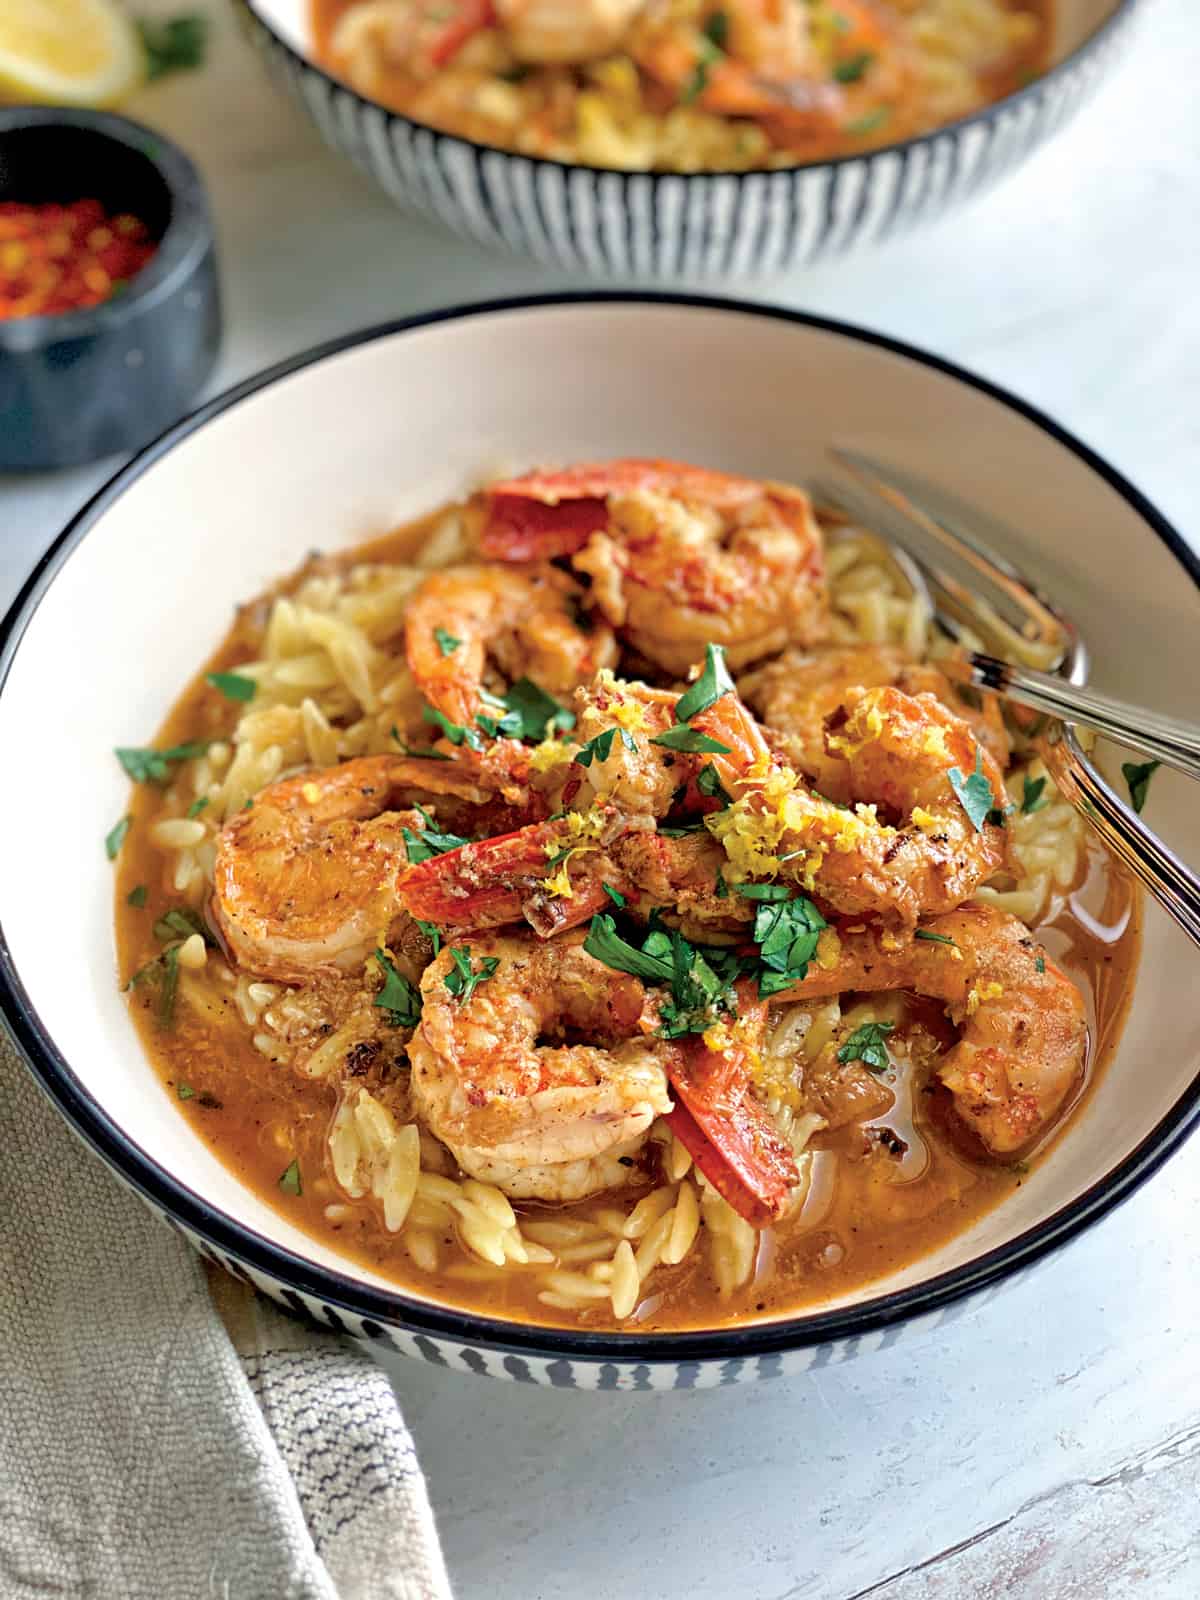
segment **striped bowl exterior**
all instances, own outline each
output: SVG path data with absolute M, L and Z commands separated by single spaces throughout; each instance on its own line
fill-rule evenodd
M 239 0 L 249 35 L 272 76 L 299 102 L 331 147 L 349 158 L 401 206 L 435 218 L 472 241 L 534 257 L 543 263 L 594 276 L 634 276 L 642 280 L 698 279 L 778 273 L 892 237 L 947 210 L 1011 171 L 1073 114 L 1107 68 L 1140 0 L 1129 0 L 1083 49 L 1019 93 L 937 133 L 857 157 L 791 170 L 742 174 L 667 175 L 605 171 L 514 155 L 437 132 L 365 99 L 303 58 L 268 28 L 247 0 Z

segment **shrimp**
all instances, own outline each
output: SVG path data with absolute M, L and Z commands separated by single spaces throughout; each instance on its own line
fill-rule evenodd
M 812 964 L 805 979 L 779 997 L 784 1002 L 843 992 L 906 989 L 943 1001 L 962 1035 L 935 1070 L 950 1095 L 958 1118 L 994 1157 L 1011 1156 L 1027 1146 L 1054 1121 L 1083 1073 L 1088 1037 L 1083 998 L 1077 986 L 1048 957 L 1019 919 L 988 906 L 969 905 L 935 919 L 922 929 L 923 937 L 892 950 L 887 933 L 876 929 L 839 930 L 840 953 L 836 964 L 827 970 Z
M 383 941 L 401 910 L 395 884 L 397 867 L 405 858 L 404 831 L 419 832 L 426 824 L 417 811 L 394 809 L 404 794 L 447 794 L 477 804 L 491 797 L 455 764 L 427 759 L 370 755 L 272 784 L 255 796 L 252 805 L 226 823 L 217 840 L 211 918 L 240 967 L 261 976 L 299 982 L 312 974 L 353 970 Z
M 612 806 L 532 824 L 508 834 L 473 842 L 401 870 L 396 885 L 397 897 L 410 915 L 453 932 L 481 930 L 526 920 L 544 939 L 589 919 L 593 913 L 612 904 L 605 882 L 620 890 L 624 878 L 608 852 L 614 840 L 636 822 L 625 818 Z
M 616 49 L 645 0 L 495 0 L 495 8 L 513 54 L 520 62 L 540 64 L 580 64 L 602 57 Z
M 583 950 L 581 936 L 569 935 L 549 945 L 528 935 L 490 935 L 466 947 L 443 950 L 422 976 L 422 1019 L 409 1047 L 415 1103 L 432 1132 L 450 1148 L 464 1171 L 498 1185 L 512 1196 L 558 1203 L 627 1183 L 632 1171 L 628 1163 L 641 1147 L 655 1117 L 671 1111 L 672 1103 L 659 1040 L 638 1036 L 646 996 L 639 980 L 610 970 Z M 487 976 L 468 994 L 455 994 L 447 985 L 465 961 Z M 596 1042 L 580 1045 L 566 1040 L 579 1033 Z
M 934 666 L 918 664 L 899 646 L 861 644 L 827 647 L 811 652 L 791 650 L 739 680 L 739 692 L 778 735 L 789 758 L 829 799 L 846 800 L 850 793 L 849 771 L 843 753 L 826 747 L 825 721 L 840 709 L 852 689 L 896 686 L 908 694 L 931 693 L 972 728 L 979 742 L 1002 770 L 1008 767 L 1011 746 L 997 697 L 985 694 L 978 709 L 963 702 L 947 677 Z
M 728 744 L 728 752 L 710 757 L 733 803 L 707 820 L 738 876 L 791 878 L 841 913 L 878 916 L 912 928 L 921 915 L 951 911 L 1005 864 L 1008 849 L 1002 813 L 1006 800 L 1002 774 L 963 722 L 928 694 L 911 697 L 892 687 L 852 691 L 843 709 L 832 720 L 827 745 L 847 763 L 853 811 L 805 789 L 794 771 L 778 762 L 750 712 L 730 693 L 692 719 L 692 727 Z M 952 769 L 961 784 L 976 776 L 992 798 L 986 814 L 972 818 L 951 783 Z M 896 818 L 897 826 L 878 817 L 879 807 Z
M 707 1034 L 676 1041 L 670 1052 L 668 1068 L 677 1103 L 666 1120 L 699 1169 L 739 1215 L 759 1229 L 781 1218 L 789 1209 L 799 1174 L 793 1150 L 750 1088 L 750 1061 L 763 1045 L 767 1008 L 745 981 L 738 984 L 738 1022 L 728 1038 L 718 1043 Z
M 330 46 L 337 57 L 373 61 L 378 55 L 419 79 L 430 77 L 448 65 L 470 39 L 495 21 L 492 0 L 369 0 L 369 4 L 354 6 L 343 15 L 333 33 Z
M 459 727 L 474 728 L 476 716 L 496 709 L 483 696 L 485 673 L 490 656 L 510 683 L 526 675 L 550 695 L 566 695 L 616 659 L 616 645 L 611 630 L 601 621 L 583 628 L 577 610 L 583 591 L 569 576 L 546 564 L 513 568 L 494 563 L 455 566 L 426 577 L 410 601 L 406 621 L 406 654 L 414 679 L 434 708 Z
M 808 497 L 799 489 L 664 461 L 625 459 L 497 483 L 489 491 L 480 544 L 484 553 L 512 561 L 569 556 L 577 570 L 590 576 L 595 605 L 631 646 L 666 672 L 681 676 L 711 642 L 723 645 L 735 669 L 782 650 L 788 643 L 812 643 L 824 636 L 827 624 L 823 547 Z

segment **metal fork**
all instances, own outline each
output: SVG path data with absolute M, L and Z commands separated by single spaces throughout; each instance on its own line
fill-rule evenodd
M 812 484 L 816 499 L 850 516 L 857 524 L 881 536 L 909 585 L 925 601 L 936 624 L 951 638 L 962 639 L 964 626 L 997 648 L 1025 658 L 1021 664 L 969 649 L 959 658 L 940 661 L 938 666 L 965 683 L 1005 695 L 1053 718 L 1037 739 L 1037 747 L 1058 788 L 1194 943 L 1200 948 L 1200 880 L 1110 788 L 1081 747 L 1074 723 L 1084 724 L 1200 778 L 1200 732 L 1183 723 L 1132 707 L 1086 689 L 1087 650 L 1075 626 L 1010 563 L 989 550 L 978 537 L 935 518 L 886 477 L 886 470 L 855 452 L 832 448 L 830 454 L 855 480 Z M 945 569 L 946 555 L 970 576 L 969 586 Z
M 961 641 L 964 624 L 1011 655 L 1023 649 L 1043 659 L 1018 661 L 970 649 L 942 664 L 950 677 L 1066 721 L 1080 723 L 1200 780 L 1200 727 L 1116 699 L 1084 686 L 1085 669 L 1072 678 L 1037 668 L 1062 662 L 1073 646 L 1081 654 L 1079 636 L 1069 620 L 1010 564 L 963 531 L 946 527 L 887 479 L 873 462 L 857 453 L 835 448 L 829 453 L 855 480 L 857 487 L 830 485 L 828 491 L 836 504 L 910 553 L 939 592 L 936 621 L 949 636 Z M 1015 605 L 1021 625 L 1015 630 L 975 589 L 980 584 L 1003 604 Z M 971 589 L 943 567 L 946 553 L 970 570 Z

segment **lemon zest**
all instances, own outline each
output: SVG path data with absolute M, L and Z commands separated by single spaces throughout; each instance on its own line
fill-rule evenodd
M 558 766 L 570 763 L 576 747 L 563 740 L 548 738 L 532 748 L 529 754 L 530 764 L 533 770 L 538 773 L 544 773 Z

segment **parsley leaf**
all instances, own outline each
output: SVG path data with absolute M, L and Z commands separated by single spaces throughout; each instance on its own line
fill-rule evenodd
M 919 928 L 914 931 L 914 939 L 953 946 L 957 943 L 949 936 L 936 933 L 927 929 Z
M 221 692 L 227 699 L 243 703 L 251 701 L 257 692 L 257 682 L 252 678 L 232 672 L 206 673 L 206 681 Z
M 297 1158 L 293 1160 L 278 1180 L 278 1187 L 284 1192 L 300 1198 L 303 1192 L 300 1167 Z
M 199 815 L 209 805 L 209 798 L 206 796 L 195 799 L 188 808 L 186 814 L 187 818 L 193 819 Z
M 683 752 L 725 754 L 730 753 L 730 747 L 703 733 L 681 724 L 673 727 L 651 739 L 652 744 Z
M 105 837 L 104 843 L 106 855 L 109 861 L 115 860 L 128 833 L 132 820 L 131 816 L 127 815 L 119 820 Z
M 442 938 L 441 930 L 431 922 L 415 918 L 416 925 L 430 942 L 432 946 L 433 957 L 437 957 L 440 951 Z
M 710 762 L 701 768 L 696 778 L 696 785 L 701 794 L 718 800 L 724 806 L 731 804 L 731 798 L 723 786 L 716 770 Z
M 372 1004 L 388 1013 L 388 1021 L 391 1026 L 415 1028 L 420 1020 L 422 1002 L 420 992 L 397 970 L 386 951 L 376 948 L 374 957 L 384 975 L 384 983 Z
M 1035 969 L 1038 974 L 1044 974 L 1046 969 L 1046 964 L 1044 955 L 1039 953 L 1035 959 Z
M 742 883 L 734 886 L 735 892 L 745 898 L 760 901 L 785 901 L 789 899 L 792 891 L 787 885 L 774 883 Z
M 169 19 L 136 18 L 136 24 L 146 56 L 148 80 L 152 82 L 174 72 L 194 69 L 203 65 L 206 56 L 208 39 L 208 18 L 201 13 L 183 13 Z
M 1129 790 L 1131 802 L 1135 811 L 1140 814 L 1147 798 L 1150 780 L 1161 764 L 1158 760 L 1154 760 L 1142 764 L 1122 763 L 1122 772 Z
M 204 740 L 191 742 L 161 750 L 148 747 L 118 747 L 114 752 L 125 773 L 135 782 L 164 782 L 169 779 L 172 764 L 201 756 L 206 752 L 211 741 Z
M 603 890 L 613 903 L 619 908 L 623 908 L 627 905 L 627 900 L 626 896 L 611 885 L 606 882 L 602 884 Z
M 602 762 L 610 757 L 615 739 L 619 736 L 626 749 L 636 753 L 637 747 L 635 739 L 626 729 L 613 726 L 587 741 L 573 757 L 574 762 L 586 768 L 595 760 Z
M 434 628 L 434 636 L 443 657 L 447 657 L 459 648 L 463 641 L 451 634 L 440 625 Z
M 523 725 L 522 720 L 518 714 L 509 712 L 499 719 L 482 713 L 476 715 L 475 722 L 490 737 L 521 738 Z
M 726 665 L 724 648 L 710 643 L 706 645 L 705 663 L 700 675 L 678 701 L 675 712 L 675 721 L 680 724 L 690 722 L 693 717 L 708 709 L 727 693 L 735 692 L 735 685 Z
M 948 776 L 950 784 L 976 832 L 982 832 L 986 821 L 994 806 L 991 786 L 983 771 L 983 759 L 982 748 L 977 746 L 975 770 L 967 776 L 956 766 L 949 769 Z
M 409 747 L 401 738 L 397 727 L 393 725 L 390 731 L 390 735 L 397 745 L 402 756 L 423 759 L 432 759 L 442 761 L 449 761 L 453 759 L 450 755 L 432 748 Z
M 833 69 L 833 77 L 838 83 L 847 84 L 859 82 L 875 59 L 874 53 L 867 51 L 863 51 L 836 64 Z
M 195 1097 L 196 1091 L 192 1086 L 180 1080 L 176 1085 L 177 1096 L 179 1100 L 184 1101 Z
M 178 985 L 178 967 L 179 945 L 174 945 L 167 949 L 159 959 L 162 967 L 157 1015 L 160 1025 L 165 1029 L 169 1029 L 173 1024 L 175 1003 Z
M 843 131 L 851 135 L 865 136 L 881 128 L 888 120 L 891 114 L 891 108 L 887 106 L 880 106 L 856 119 L 845 124 Z
M 652 954 L 643 949 L 637 949 L 617 933 L 615 921 L 611 915 L 598 913 L 593 916 L 583 948 L 590 955 L 612 969 L 630 974 L 651 983 L 669 983 L 674 973 L 674 965 L 660 954 Z
M 199 932 L 208 947 L 215 947 L 215 940 L 198 914 L 189 908 L 181 907 L 169 910 L 155 924 L 153 930 L 155 937 L 161 941 L 184 940 Z
M 717 870 L 715 894 L 717 898 L 727 898 L 729 894 L 729 888 L 723 876 L 721 869 Z
M 418 833 L 405 827 L 401 830 L 409 863 L 414 865 L 436 856 L 459 848 L 471 842 L 468 838 L 438 831 L 434 825 L 434 819 L 422 806 L 415 806 L 425 825 L 424 830 Z
M 1046 777 L 1041 777 L 1034 780 L 1027 773 L 1023 780 L 1023 798 L 1019 809 L 1024 814 L 1031 814 L 1048 804 L 1048 797 L 1043 794 L 1047 783 Z
M 435 707 L 425 706 L 422 712 L 423 720 L 432 725 L 440 727 L 445 737 L 456 747 L 465 744 L 475 752 L 482 752 L 484 747 L 480 735 L 476 730 L 454 723 Z
M 803 980 L 816 950 L 819 936 L 827 924 L 815 905 L 802 895 L 789 900 L 774 898 L 759 901 L 752 936 L 759 949 L 759 959 L 764 970 L 759 975 L 759 995 L 764 998 L 782 991 Z
M 499 957 L 482 957 L 478 969 L 473 969 L 470 947 L 452 947 L 450 952 L 454 965 L 454 970 L 447 974 L 443 981 L 446 988 L 462 1004 L 469 1000 L 480 983 L 485 982 L 493 976 L 499 965 Z
M 503 701 L 509 712 L 520 719 L 521 729 L 519 737 L 538 743 L 556 730 L 567 732 L 575 726 L 576 720 L 575 714 L 562 705 L 526 676 L 511 685 Z
M 146 885 L 140 884 L 133 888 L 126 897 L 127 905 L 139 909 L 145 907 L 148 892 Z
M 702 30 L 704 34 L 715 47 L 722 51 L 726 50 L 729 27 L 729 20 L 728 15 L 723 9 L 712 12 L 703 25 Z
M 871 1070 L 879 1072 L 886 1070 L 890 1063 L 885 1037 L 893 1030 L 895 1024 L 868 1022 L 856 1028 L 847 1041 L 837 1052 L 838 1061 L 845 1064 L 858 1060 Z

